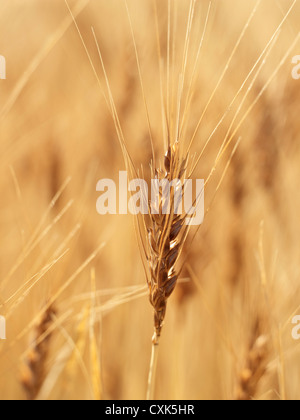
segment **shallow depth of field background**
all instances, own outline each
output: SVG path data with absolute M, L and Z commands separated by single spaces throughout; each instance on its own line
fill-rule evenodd
M 7 340 L 0 343 L 0 399 L 22 399 L 26 396 L 20 380 L 36 330 L 34 319 L 52 297 L 58 295 L 54 305 L 56 313 L 45 368 L 45 380 L 37 398 L 92 399 L 141 399 L 145 398 L 153 328 L 153 315 L 144 287 L 146 281 L 140 256 L 132 216 L 99 216 L 96 212 L 96 183 L 101 178 L 118 179 L 118 173 L 125 167 L 112 118 L 83 46 L 63 0 L 2 0 L 0 7 L 0 53 L 7 59 L 7 80 L 0 80 L 0 315 L 7 316 Z M 300 53 L 299 41 L 233 139 L 241 141 L 219 190 L 191 247 L 183 255 L 187 260 L 181 277 L 190 280 L 179 286 L 170 299 L 160 347 L 155 397 L 163 399 L 235 399 L 238 378 L 246 363 L 248 349 L 257 325 L 268 341 L 265 373 L 257 388 L 255 399 L 298 399 L 300 394 L 300 346 L 291 336 L 291 317 L 300 313 L 300 198 L 299 193 L 300 163 L 299 120 L 300 82 L 291 79 L 292 57 Z M 91 27 L 95 30 L 129 152 L 136 167 L 148 168 L 151 157 L 148 129 L 127 12 L 123 0 L 91 0 L 76 18 L 105 94 L 107 90 Z M 213 2 L 202 50 L 193 85 L 193 101 L 187 115 L 184 136 L 190 137 L 254 6 L 255 1 L 224 0 Z M 291 1 L 263 0 L 260 5 L 201 124 L 191 153 L 198 154 L 290 6 Z M 158 159 L 163 156 L 159 69 L 153 1 L 147 0 L 128 0 Z M 300 6 L 298 2 L 285 23 L 241 110 L 232 132 L 284 56 L 299 32 Z M 214 135 L 199 164 L 195 176 L 207 179 L 217 153 L 242 98 L 241 94 Z M 198 1 L 191 38 L 187 71 L 187 88 L 206 16 L 209 1 Z M 175 33 L 176 73 L 181 69 L 189 0 L 177 1 L 177 25 Z M 166 65 L 167 43 L 167 0 L 157 1 L 162 66 Z M 206 208 L 210 206 L 218 183 L 230 156 L 232 147 L 224 157 L 206 188 Z M 62 194 L 52 207 L 50 202 L 65 184 Z M 70 0 L 70 6 L 74 11 L 79 3 Z M 179 88 L 175 77 L 174 96 Z M 105 246 L 93 255 L 103 242 Z

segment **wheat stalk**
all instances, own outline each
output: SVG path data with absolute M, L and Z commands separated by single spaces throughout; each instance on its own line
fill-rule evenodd
M 20 381 L 28 400 L 35 400 L 44 382 L 46 370 L 45 366 L 48 355 L 50 342 L 52 334 L 51 327 L 55 313 L 55 311 L 51 305 L 44 313 L 40 321 L 35 328 L 34 333 L 34 337 L 30 348 L 26 355 L 21 367 Z

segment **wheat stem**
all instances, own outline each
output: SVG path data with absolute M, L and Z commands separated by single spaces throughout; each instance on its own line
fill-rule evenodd
M 158 353 L 158 347 L 159 349 L 158 341 L 156 341 L 156 333 L 155 335 L 155 339 L 153 339 L 151 357 L 149 371 L 148 381 L 147 394 L 146 399 L 148 400 L 152 400 L 154 399 L 155 385 L 155 380 L 157 367 Z

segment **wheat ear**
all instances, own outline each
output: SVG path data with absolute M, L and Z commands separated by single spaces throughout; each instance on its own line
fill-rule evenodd
M 165 196 L 163 189 L 157 190 L 158 198 L 157 202 L 158 208 L 152 208 L 150 215 L 150 226 L 148 230 L 148 261 L 150 269 L 150 279 L 148 283 L 150 294 L 150 302 L 154 309 L 154 330 L 153 343 L 158 344 L 166 312 L 167 302 L 175 287 L 178 279 L 178 274 L 176 267 L 183 245 L 186 231 L 185 227 L 185 215 L 177 214 L 176 207 L 176 189 L 182 187 L 182 182 L 177 187 L 175 183 L 168 197 Z M 166 180 L 170 183 L 177 180 L 181 182 L 186 171 L 186 163 L 187 159 L 180 159 L 179 145 L 176 143 L 166 152 L 164 163 L 165 171 L 159 170 L 154 171 L 154 178 L 160 181 Z M 168 214 L 164 214 L 164 210 L 166 205 L 166 199 L 169 203 L 169 209 Z
M 266 372 L 266 364 L 268 353 L 268 339 L 266 335 L 261 335 L 252 341 L 251 346 L 250 344 L 245 366 L 239 374 L 237 391 L 236 394 L 236 400 L 252 400 L 255 396 L 260 381 Z
M 35 400 L 41 388 L 45 378 L 46 368 L 45 367 L 49 349 L 50 340 L 52 335 L 51 328 L 53 321 L 53 317 L 55 314 L 53 307 L 49 307 L 44 313 L 40 321 L 34 331 L 34 337 L 30 349 L 27 353 L 21 368 L 20 382 L 26 394 L 28 400 Z

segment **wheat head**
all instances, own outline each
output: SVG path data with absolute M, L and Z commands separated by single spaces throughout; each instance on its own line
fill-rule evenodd
M 157 206 L 150 214 L 150 226 L 148 229 L 148 253 L 147 257 L 150 270 L 150 279 L 148 283 L 150 295 L 150 302 L 154 309 L 154 330 L 153 343 L 157 345 L 161 334 L 162 327 L 165 317 L 168 299 L 174 290 L 177 282 L 179 273 L 176 267 L 185 239 L 186 233 L 185 214 L 177 214 L 175 200 L 177 188 L 181 188 L 182 183 L 175 184 L 178 181 L 182 181 L 186 171 L 186 167 L 187 157 L 183 158 L 180 154 L 180 149 L 177 141 L 174 145 L 169 147 L 164 159 L 164 170 L 153 169 L 153 175 L 156 180 L 161 181 L 165 180 L 170 183 L 175 181 L 174 186 L 170 192 L 169 199 L 169 210 L 168 214 L 164 214 L 164 210 L 166 203 L 166 198 L 161 188 L 157 193 L 159 197 L 156 202 Z
M 44 382 L 46 370 L 46 363 L 48 355 L 50 342 L 52 334 L 51 331 L 51 327 L 53 323 L 53 317 L 55 314 L 53 307 L 49 307 L 44 313 L 39 323 L 35 328 L 30 349 L 27 353 L 21 367 L 20 381 L 28 400 L 35 400 Z
M 236 395 L 236 400 L 240 400 L 244 401 L 251 400 L 255 397 L 259 383 L 262 378 L 266 373 L 266 369 L 268 353 L 268 337 L 265 335 L 261 335 L 255 339 L 249 348 L 249 349 L 245 365 L 239 375 L 238 384 Z

